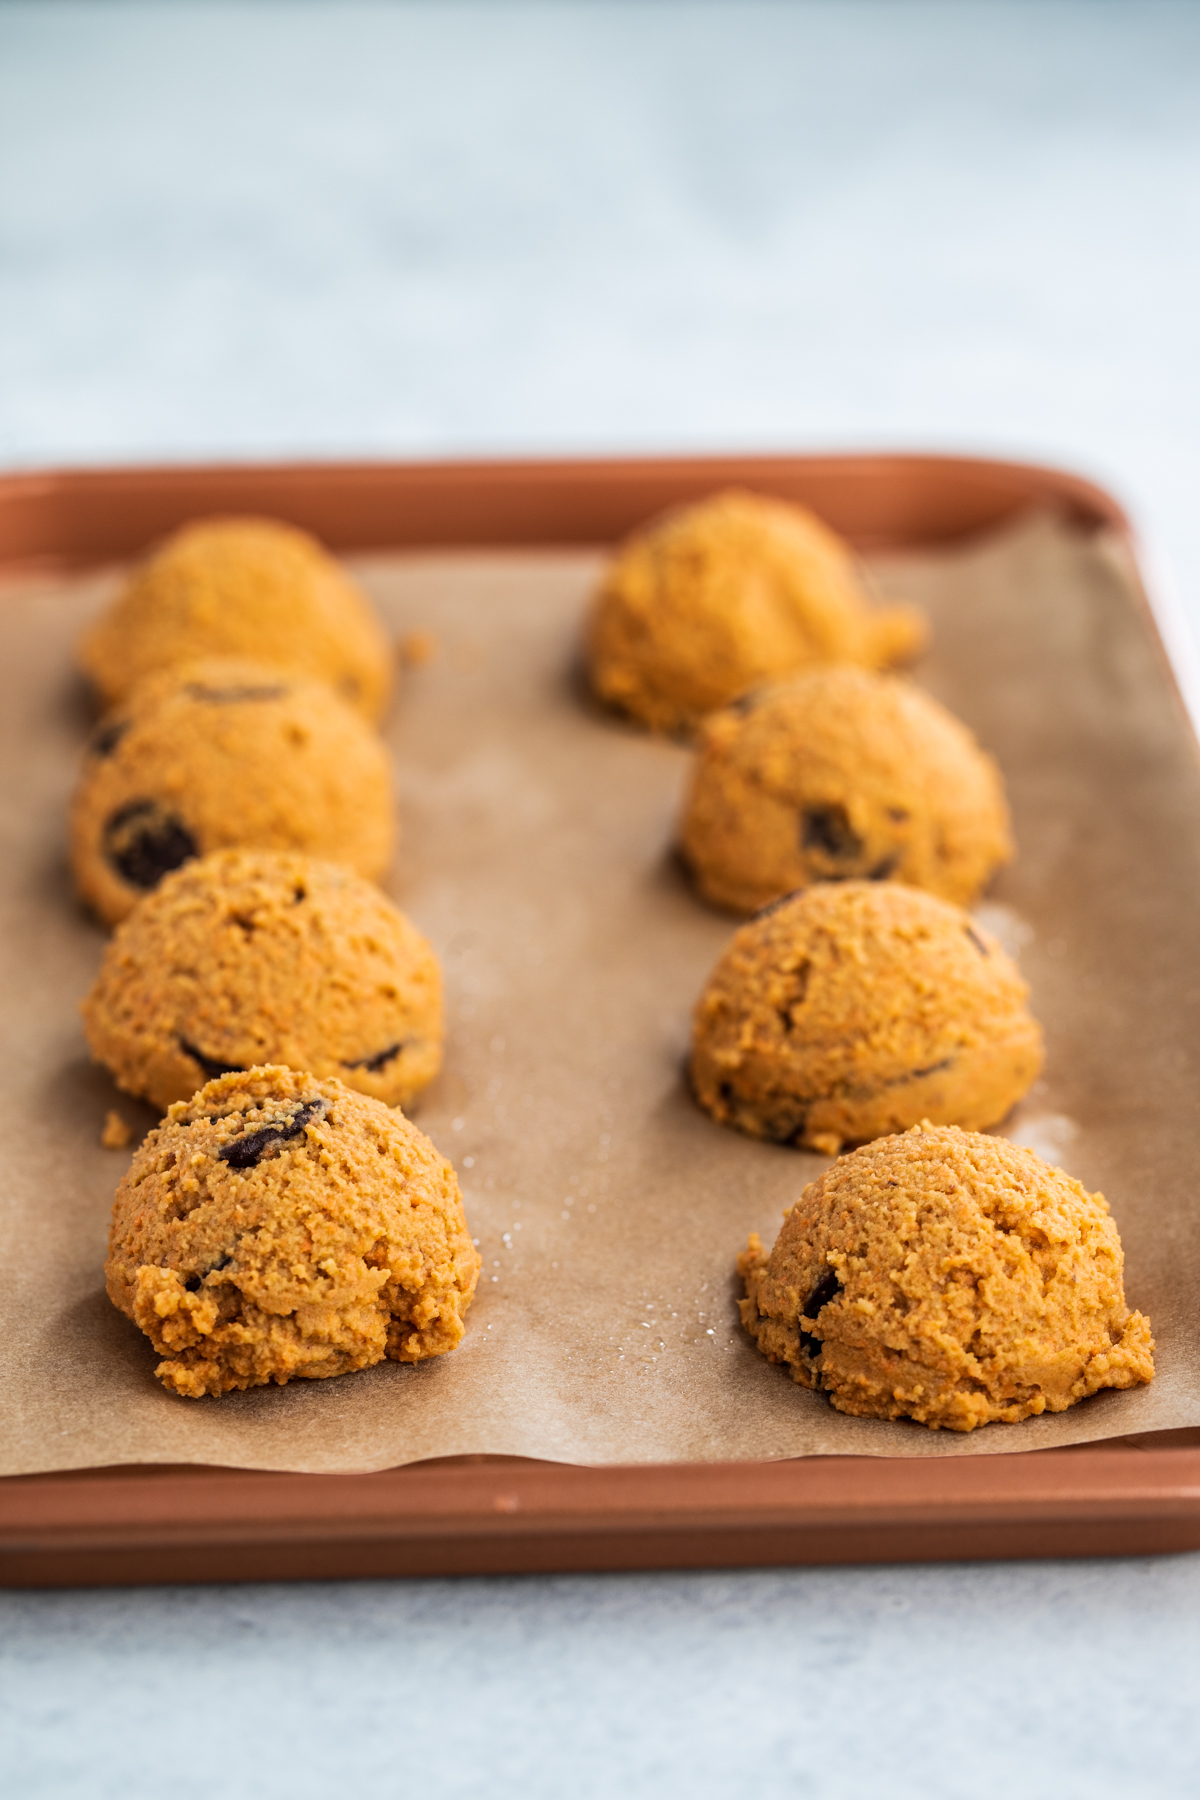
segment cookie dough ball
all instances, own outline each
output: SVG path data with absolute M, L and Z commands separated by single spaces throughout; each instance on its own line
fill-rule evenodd
M 691 1076 L 696 1098 L 715 1120 L 757 1137 L 834 1155 L 841 1146 L 904 1130 L 923 1119 L 981 1129 L 1000 1121 L 1035 1079 L 1043 1061 L 1041 1029 L 1026 1008 L 1027 987 L 1001 946 L 961 909 L 900 883 L 821 884 L 779 904 L 737 931 L 695 1008 Z
M 213 658 L 152 676 L 102 723 L 92 740 L 73 802 L 70 827 L 72 865 L 80 893 L 105 922 L 117 922 L 169 872 L 195 857 L 232 845 L 294 850 L 347 864 L 368 878 L 379 878 L 390 861 L 395 832 L 389 753 L 374 732 L 324 684 L 267 665 Z
M 389 1105 L 407 1105 L 436 1075 L 442 1059 L 443 1016 L 440 968 L 430 943 L 376 887 L 344 867 L 284 852 L 228 850 L 183 865 L 136 905 L 107 948 L 100 973 L 82 1008 L 89 1046 L 123 1088 L 163 1109 L 193 1094 L 213 1077 L 270 1063 L 332 1077 Z
M 704 897 L 732 911 L 749 912 L 821 880 L 893 878 L 964 904 L 975 898 L 991 875 L 1012 853 L 1009 818 L 1000 771 L 967 729 L 933 698 L 905 680 L 846 665 L 813 669 L 779 684 L 757 690 L 705 720 L 681 831 L 681 847 Z
M 597 596 L 590 625 L 588 652 L 593 685 L 602 699 L 660 731 L 684 731 L 709 712 L 760 683 L 814 664 L 849 662 L 875 667 L 903 660 L 919 650 L 926 636 L 923 615 L 909 607 L 878 610 L 870 605 L 848 547 L 803 507 L 736 491 L 669 513 L 633 535 L 620 550 Z
M 1024 1148 L 958 1128 L 923 1126 L 880 1140 L 841 1159 L 807 1188 L 789 1212 L 769 1258 L 756 1235 L 737 1263 L 747 1294 L 741 1302 L 742 1321 L 768 1360 L 789 1366 L 796 1383 L 825 1392 L 840 1412 L 967 1431 L 994 1421 L 1014 1423 L 1045 1411 L 1060 1412 L 1103 1388 L 1125 1389 L 1153 1379 L 1153 1341 L 1148 1320 L 1124 1302 L 1122 1245 L 1105 1200 Z
M 192 1398 L 300 1378 L 325 1378 L 391 1360 L 412 1363 L 447 1352 L 459 1343 L 481 1262 L 470 1238 L 454 1168 L 403 1115 L 332 1080 L 278 1067 L 263 1067 L 215 1079 L 189 1101 L 176 1104 L 140 1146 L 115 1196 L 106 1269 L 109 1297 L 147 1335 L 163 1360 L 155 1372 L 169 1390 Z
M 139 680 L 159 669 L 213 655 L 249 657 L 332 683 L 347 702 L 376 721 L 386 705 L 393 677 L 393 660 L 387 637 L 363 593 L 309 534 L 275 520 L 251 518 L 217 518 L 197 521 L 177 531 L 136 571 L 106 613 L 87 631 L 79 646 L 79 663 L 106 703 L 121 701 Z

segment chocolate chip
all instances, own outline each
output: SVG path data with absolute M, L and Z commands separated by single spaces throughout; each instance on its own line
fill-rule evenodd
M 106 860 L 130 886 L 145 890 L 154 889 L 166 874 L 198 855 L 199 847 L 187 827 L 155 800 L 136 800 L 126 804 L 112 814 L 104 827 L 102 845 Z
M 352 1061 L 345 1062 L 343 1066 L 354 1069 L 361 1068 L 376 1073 L 398 1056 L 407 1043 L 403 1039 L 373 1055 Z
M 837 861 L 850 862 L 861 856 L 863 845 L 851 826 L 846 809 L 837 803 L 823 807 L 806 808 L 801 815 L 801 841 L 803 849 L 820 851 Z
M 949 1056 L 933 1064 L 912 1070 L 900 1079 L 905 1081 L 921 1079 L 934 1073 L 943 1071 L 953 1066 L 954 1056 Z
M 902 807 L 891 806 L 886 809 L 889 818 L 895 822 L 899 823 L 907 821 L 910 816 L 909 812 Z
M 889 879 L 897 868 L 898 858 L 893 856 L 885 859 L 869 871 L 868 879 L 875 881 L 881 881 Z
M 964 929 L 967 936 L 982 957 L 989 958 L 990 954 L 988 947 L 971 926 L 967 925 Z
M 795 1148 L 801 1145 L 807 1129 L 808 1116 L 807 1105 L 790 1104 L 782 1113 L 760 1119 L 763 1136 L 769 1141 Z
M 754 711 L 761 697 L 761 689 L 751 689 L 728 702 L 725 709 L 739 716 L 747 716 Z
M 766 904 L 753 915 L 753 923 L 767 918 L 779 910 L 802 893 L 804 889 L 795 889 Z
M 283 685 L 236 685 L 223 688 L 211 688 L 199 683 L 188 683 L 185 690 L 189 697 L 203 702 L 221 705 L 273 700 L 285 697 L 289 690 Z
M 775 1010 L 785 1032 L 790 1032 L 795 1022 L 795 1015 L 804 1005 L 812 971 L 811 961 L 806 958 L 791 972 L 784 1004 L 777 1004 Z
M 226 1074 L 244 1072 L 246 1066 L 228 1064 L 205 1054 L 188 1041 L 180 1038 L 180 1047 L 201 1069 L 208 1081 Z
M 843 1285 L 835 1269 L 831 1266 L 827 1266 L 801 1308 L 801 1316 L 816 1322 L 820 1312 L 841 1290 Z M 807 1355 L 814 1358 L 821 1352 L 822 1340 L 801 1330 L 799 1336 L 801 1346 Z
M 220 1148 L 217 1153 L 219 1159 L 236 1169 L 255 1167 L 266 1153 L 286 1140 L 301 1136 L 308 1125 L 328 1112 L 329 1101 L 322 1098 L 300 1105 L 289 1117 L 276 1124 L 270 1124 L 235 1138 Z
M 197 1292 L 202 1285 L 207 1274 L 221 1271 L 232 1263 L 232 1255 L 226 1254 L 202 1273 L 194 1273 L 187 1278 L 183 1285 L 188 1292 Z
M 129 728 L 129 721 L 118 719 L 102 723 L 93 736 L 89 745 L 89 753 L 99 758 L 106 758 L 111 756 L 117 745 Z

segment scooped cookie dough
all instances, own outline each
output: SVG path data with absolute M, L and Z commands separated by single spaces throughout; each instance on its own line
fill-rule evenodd
M 661 731 L 687 731 L 702 716 L 760 683 L 814 664 L 848 662 L 877 667 L 908 659 L 920 649 L 927 633 L 923 614 L 910 607 L 874 608 L 869 602 L 849 548 L 805 508 L 733 490 L 664 515 L 630 537 L 615 558 L 595 600 L 587 649 L 593 685 L 602 700 Z
M 120 1086 L 165 1110 L 218 1075 L 278 1063 L 341 1081 L 390 1105 L 408 1105 L 436 1074 L 442 1058 L 443 1016 L 440 966 L 429 942 L 376 887 L 344 867 L 281 851 L 226 850 L 186 864 L 142 899 L 117 929 L 82 1012 L 92 1055 L 109 1068 Z
M 79 663 L 106 703 L 120 701 L 147 673 L 214 654 L 263 660 L 332 683 L 346 701 L 375 721 L 386 705 L 393 678 L 393 659 L 387 637 L 364 595 L 320 545 L 306 533 L 281 522 L 256 518 L 215 518 L 196 521 L 175 532 L 136 571 L 110 607 L 80 640 Z
M 819 880 L 893 878 L 963 904 L 975 898 L 990 876 L 1012 853 L 1009 818 L 1000 771 L 967 729 L 932 697 L 903 679 L 845 665 L 812 669 L 781 683 L 756 690 L 705 720 L 681 831 L 681 846 L 702 895 L 719 906 L 746 913 Z
M 996 940 L 950 903 L 896 882 L 820 884 L 775 906 L 737 931 L 695 1007 L 690 1073 L 696 1098 L 713 1119 L 754 1136 L 835 1155 L 841 1146 L 904 1130 L 923 1119 L 981 1129 L 1001 1120 L 1038 1075 L 1043 1059 L 1041 1030 L 1027 1008 L 1027 986 Z
M 1106 1201 L 1022 1147 L 958 1128 L 923 1126 L 878 1141 L 841 1159 L 807 1188 L 789 1212 L 769 1258 L 755 1234 L 737 1263 L 747 1296 L 740 1302 L 744 1325 L 768 1360 L 788 1366 L 796 1383 L 826 1392 L 839 1412 L 964 1431 L 995 1421 L 1014 1423 L 1045 1411 L 1060 1412 L 1103 1388 L 1130 1388 L 1153 1379 L 1153 1341 L 1148 1320 L 1125 1305 L 1122 1245 Z
M 169 1390 L 193 1398 L 295 1379 L 331 1377 L 389 1359 L 412 1363 L 450 1351 L 459 1343 L 481 1263 L 470 1239 L 454 1168 L 403 1115 L 334 1081 L 277 1066 L 223 1076 L 180 1104 L 145 1138 L 115 1194 L 106 1270 L 109 1297 L 147 1335 L 162 1359 L 155 1373 Z
M 380 877 L 390 861 L 395 832 L 389 753 L 374 732 L 324 684 L 263 664 L 212 658 L 152 676 L 102 722 L 90 745 L 72 805 L 70 829 L 72 866 L 81 895 L 105 922 L 117 922 L 173 868 L 220 848 L 239 846 L 295 850 L 348 865 L 370 879 Z

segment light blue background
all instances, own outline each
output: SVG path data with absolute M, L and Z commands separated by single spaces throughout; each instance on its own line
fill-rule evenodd
M 826 0 L 817 4 L 259 4 L 0 4 L 0 465 L 222 455 L 906 446 L 1018 455 L 1066 463 L 1102 479 L 1131 503 L 1183 605 L 1167 622 L 1183 673 L 1200 610 L 1200 5 L 1071 0 Z M 0 1765 L 11 1792 L 39 1796 L 460 1795 L 1001 1796 L 1193 1795 L 1200 1779 L 1200 1563 L 1163 1561 L 0 1596 Z

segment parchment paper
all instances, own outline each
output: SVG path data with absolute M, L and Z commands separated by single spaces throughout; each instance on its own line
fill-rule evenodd
M 395 631 L 432 630 L 439 654 L 405 678 L 389 731 L 399 765 L 403 839 L 391 892 L 433 939 L 446 968 L 450 1028 L 445 1071 L 414 1116 L 457 1164 L 485 1268 L 462 1348 L 433 1362 L 195 1402 L 159 1390 L 150 1345 L 104 1298 L 101 1269 L 111 1194 L 130 1156 L 99 1147 L 103 1116 L 115 1103 L 141 1135 L 154 1119 L 88 1063 L 76 1009 L 97 968 L 104 939 L 73 901 L 63 855 L 64 810 L 90 713 L 69 666 L 74 635 L 112 590 L 116 574 L 11 587 L 3 594 L 2 733 L 3 1181 L 2 1471 L 12 1473 L 130 1462 L 190 1462 L 315 1471 L 370 1470 L 437 1455 L 502 1453 L 586 1463 L 785 1457 L 816 1453 L 935 1456 L 1007 1452 L 1200 1423 L 1200 1278 L 1194 1180 L 1200 1034 L 1200 777 L 1194 748 L 1119 548 L 1041 518 L 966 549 L 879 564 L 880 584 L 930 607 L 937 637 L 918 675 L 998 753 L 1009 781 L 1020 852 L 982 914 L 1020 953 L 1048 1039 L 1048 1072 L 1005 1129 L 1108 1195 L 1125 1241 L 1127 1296 L 1153 1319 L 1159 1375 L 1148 1390 L 1099 1396 L 1062 1415 L 960 1435 L 844 1418 L 757 1355 L 736 1324 L 733 1260 L 752 1228 L 773 1242 L 782 1209 L 824 1165 L 819 1158 L 741 1138 L 698 1113 L 680 1080 L 691 1004 L 734 925 L 695 900 L 669 851 L 688 753 L 619 725 L 589 707 L 574 673 L 578 625 L 600 553 L 501 553 L 374 558 L 356 565 Z

